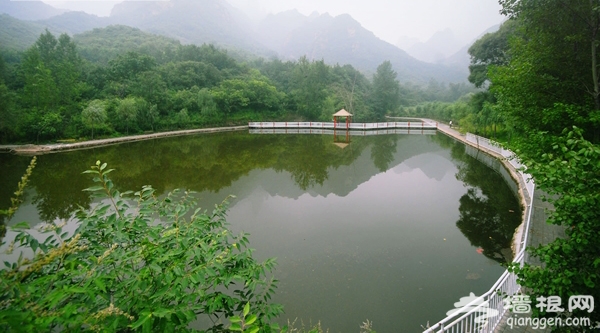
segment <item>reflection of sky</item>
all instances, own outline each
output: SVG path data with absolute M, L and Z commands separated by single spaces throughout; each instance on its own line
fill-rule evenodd
M 454 178 L 457 170 L 448 153 L 429 141 L 437 150 L 416 152 L 410 156 L 400 142 L 388 172 L 379 172 L 370 159 L 370 151 L 366 150 L 352 165 L 342 166 L 330 173 L 327 180 L 304 193 L 295 186 L 289 173 L 270 170 L 255 170 L 246 178 L 238 180 L 246 185 L 232 184 L 232 188 L 252 189 L 252 193 L 238 198 L 227 216 L 234 230 L 250 232 L 251 245 L 259 258 L 278 257 L 276 276 L 282 281 L 275 300 L 285 304 L 288 318 L 300 317 L 306 320 L 321 320 L 325 326 L 342 332 L 353 331 L 365 319 L 375 320 L 382 332 L 391 332 L 393 320 L 405 320 L 407 327 L 417 329 L 428 320 L 440 319 L 459 297 L 473 291 L 479 294 L 486 291 L 502 272 L 502 268 L 477 252 L 457 228 L 459 198 L 467 192 L 464 184 Z M 432 305 L 432 299 L 439 299 L 443 295 L 439 304 Z M 247 186 L 247 182 L 257 182 L 256 186 Z M 431 313 L 439 313 L 440 318 L 433 318 Z
M 275 300 L 286 305 L 286 318 L 300 317 L 304 320 L 320 320 L 333 332 L 353 332 L 367 319 L 374 321 L 378 332 L 392 332 L 398 320 L 410 331 L 418 331 L 420 325 L 441 319 L 459 298 L 473 292 L 480 294 L 486 291 L 503 271 L 500 266 L 478 253 L 455 226 L 459 216 L 459 198 L 466 193 L 465 185 L 454 177 L 458 170 L 449 152 L 427 136 L 407 136 L 398 140 L 387 171 L 382 172 L 373 164 L 371 148 L 366 148 L 350 164 L 328 169 L 327 180 L 304 191 L 299 188 L 289 172 L 270 169 L 254 169 L 217 192 L 204 191 L 198 194 L 200 206 L 210 211 L 229 194 L 236 194 L 227 217 L 235 232 L 243 230 L 250 233 L 250 243 L 258 258 L 279 257 L 276 277 L 282 281 Z M 28 193 L 26 201 L 11 221 L 39 221 L 36 207 L 30 202 L 36 193 Z M 67 228 L 74 229 L 76 223 L 71 223 Z

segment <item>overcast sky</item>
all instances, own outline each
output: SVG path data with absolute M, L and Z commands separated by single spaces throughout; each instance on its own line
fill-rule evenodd
M 308 15 L 315 11 L 322 13 L 327 12 L 334 16 L 345 13 L 349 14 L 358 21 L 367 29 L 373 32 L 380 38 L 394 44 L 403 36 L 416 38 L 424 42 L 436 32 L 449 28 L 463 41 L 467 42 L 475 38 L 486 29 L 503 21 L 503 17 L 499 13 L 500 7 L 497 0 L 228 0 L 234 5 L 243 9 L 251 8 L 254 16 L 271 12 L 276 13 L 295 8 L 304 14 Z M 109 15 L 112 6 L 122 1 L 102 1 L 96 0 L 80 1 L 60 1 L 42 0 L 54 6 L 75 10 L 82 10 L 96 15 L 105 16 Z

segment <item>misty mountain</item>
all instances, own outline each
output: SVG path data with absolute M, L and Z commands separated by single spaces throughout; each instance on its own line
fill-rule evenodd
M 4 13 L 16 18 L 23 20 L 40 20 L 49 18 L 66 12 L 66 10 L 55 8 L 40 1 L 30 0 L 32 1 L 22 1 L 0 0 L 0 13 Z
M 254 38 L 251 32 L 249 19 L 242 13 L 224 0 L 172 0 L 167 2 L 155 1 L 128 1 L 115 5 L 111 13 L 110 18 L 113 23 L 132 26 L 152 33 L 159 34 L 175 38 L 186 44 L 196 44 L 211 43 L 228 48 L 243 49 L 261 55 L 273 55 Z
M 448 28 L 444 30 L 436 32 L 432 37 L 425 42 L 419 42 L 414 44 L 405 50 L 410 55 L 419 60 L 431 63 L 439 63 L 444 59 L 454 54 L 462 48 L 465 44 L 457 39 L 451 29 Z
M 497 24 L 487 29 L 481 34 L 472 41 L 450 56 L 438 62 L 441 64 L 463 68 L 464 68 L 465 73 L 469 73 L 468 67 L 470 64 L 470 56 L 468 50 L 475 42 L 486 34 L 494 32 L 498 30 L 501 24 Z
M 40 20 L 36 22 L 52 30 L 67 33 L 71 35 L 81 33 L 97 28 L 101 28 L 110 25 L 112 21 L 108 18 L 89 14 L 79 11 L 72 11 L 43 20 Z
M 420 43 L 420 41 L 418 38 L 405 36 L 401 36 L 397 41 L 395 44 L 398 47 L 403 50 L 406 50 L 418 43 Z
M 18 36 L 12 39 L 11 44 L 30 45 L 36 40 L 31 35 L 39 35 L 45 27 L 55 34 L 66 32 L 72 35 L 116 24 L 138 28 L 143 31 L 174 38 L 185 44 L 195 44 L 212 43 L 225 48 L 244 51 L 248 54 L 269 57 L 277 55 L 284 60 L 298 60 L 302 55 L 312 60 L 323 60 L 330 64 L 349 64 L 366 73 L 374 73 L 377 67 L 385 60 L 391 61 L 400 82 L 426 83 L 432 78 L 439 82 L 466 82 L 467 72 L 463 63 L 448 62 L 449 66 L 421 62 L 397 47 L 378 38 L 349 15 L 345 14 L 334 17 L 328 14 L 303 15 L 296 11 L 288 11 L 268 16 L 255 25 L 244 13 L 223 0 L 173 0 L 168 1 L 126 1 L 115 6 L 108 18 L 77 12 L 67 12 L 37 21 L 30 26 L 13 22 L 12 26 L 22 26 L 10 32 L 4 25 L 0 27 L 0 35 Z M 23 2 L 23 6 L 39 6 L 40 2 Z
M 65 33 L 72 35 L 88 31 L 95 28 L 107 26 L 110 22 L 107 18 L 101 18 L 81 12 L 68 12 L 45 20 L 31 21 L 21 20 L 6 14 L 0 14 L 0 48 L 6 49 L 21 50 L 26 49 L 32 45 L 46 29 L 55 35 L 59 35 Z
M 432 78 L 441 82 L 463 82 L 467 79 L 464 71 L 446 66 L 425 63 L 414 58 L 395 46 L 382 40 L 377 37 L 349 15 L 345 14 L 334 17 L 328 14 L 321 15 L 314 13 L 309 16 L 305 16 L 296 11 L 287 11 L 277 14 L 271 14 L 259 23 L 257 27 L 257 38 L 264 44 L 276 51 L 282 59 L 293 60 L 305 55 L 310 60 L 323 60 L 330 64 L 350 64 L 359 69 L 368 72 L 373 73 L 383 61 L 390 60 L 398 74 L 398 79 L 402 82 L 426 83 Z

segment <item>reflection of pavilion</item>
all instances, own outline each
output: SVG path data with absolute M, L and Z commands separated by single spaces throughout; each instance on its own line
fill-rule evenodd
M 350 143 L 350 134 L 348 130 L 344 131 L 334 131 L 334 136 L 333 134 L 334 140 L 334 144 L 339 147 L 343 149 L 347 147 Z
M 334 127 L 334 129 L 339 128 L 339 118 L 345 118 L 345 129 L 349 129 L 349 125 L 351 121 L 353 115 L 344 109 L 341 109 L 333 115 Z
M 334 144 L 339 147 L 343 149 L 349 145 L 350 141 L 350 135 L 348 129 L 353 115 L 344 109 L 341 109 L 333 115 L 334 127 Z M 344 132 L 344 136 L 339 135 L 339 133 L 335 129 L 339 128 L 338 122 L 340 118 L 345 118 L 345 127 L 346 131 Z

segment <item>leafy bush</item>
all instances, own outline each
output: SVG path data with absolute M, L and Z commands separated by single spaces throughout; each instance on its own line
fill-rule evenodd
M 268 277 L 276 264 L 272 258 L 261 263 L 253 259 L 246 234 L 232 235 L 225 219 L 228 202 L 216 206 L 210 215 L 196 207 L 192 193 L 176 191 L 161 199 L 157 198 L 152 187 L 146 186 L 137 192 L 119 192 L 107 175 L 112 171 L 99 161 L 84 173 L 93 174 L 96 185 L 87 189 L 99 202 L 89 209 L 83 208 L 77 213 L 80 224 L 72 236 L 63 230 L 65 224 L 44 225 L 37 229 L 44 234 L 45 240 L 39 241 L 25 223 L 12 228 L 21 229 L 8 249 L 35 253 L 30 260 L 23 255 L 14 263 L 5 262 L 5 267 L 0 272 L 0 330 L 7 332 L 70 331 L 90 330 L 106 332 L 127 331 L 159 332 L 178 331 L 197 331 L 189 325 L 199 317 L 209 318 L 211 323 L 204 332 L 212 332 L 232 330 L 251 332 L 272 330 L 270 321 L 282 312 L 282 306 L 269 303 L 277 281 Z

